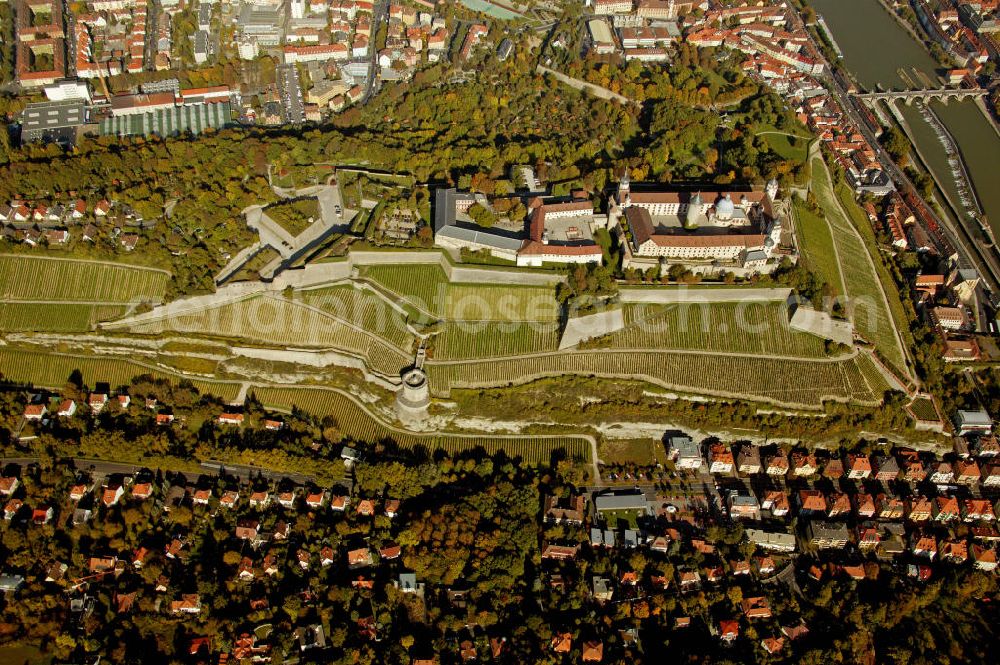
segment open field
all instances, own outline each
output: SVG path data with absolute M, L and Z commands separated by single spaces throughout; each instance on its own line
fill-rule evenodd
M 125 303 L 144 299 L 161 300 L 170 276 L 165 271 L 123 265 L 79 260 L 67 260 L 21 255 L 0 255 L 0 299 L 68 301 L 110 303 Z
M 557 350 L 559 343 L 559 325 L 555 322 L 524 322 L 509 324 L 468 321 L 451 321 L 443 326 L 443 331 L 434 338 L 434 357 L 440 359 L 466 359 L 507 356 Z
M 728 356 L 723 354 L 604 350 L 542 354 L 521 358 L 455 362 L 433 361 L 426 365 L 434 394 L 445 396 L 454 388 L 480 388 L 522 384 L 535 379 L 564 374 L 590 375 L 612 378 L 635 378 L 678 391 L 765 402 L 796 408 L 816 409 L 826 399 L 848 400 L 870 405 L 880 402 L 887 385 L 870 360 L 863 356 L 833 361 L 794 359 L 777 360 L 750 356 Z
M 662 463 L 668 458 L 662 441 L 653 438 L 639 439 L 612 439 L 606 438 L 599 443 L 598 450 L 601 462 L 605 464 L 620 464 L 631 463 L 644 466 Z
M 628 349 L 666 349 L 714 351 L 736 353 L 754 353 L 811 358 L 822 358 L 825 354 L 824 340 L 814 335 L 791 330 L 788 326 L 787 308 L 784 302 L 778 301 L 731 303 L 703 303 L 679 305 L 641 304 L 626 304 L 623 308 L 626 328 L 595 341 L 594 345 L 603 348 Z
M 833 237 L 828 222 L 807 209 L 804 205 L 796 204 L 794 208 L 801 253 L 804 265 L 832 288 L 835 293 L 841 293 L 843 289 L 841 278 L 840 269 L 834 247 Z
M 0 331 L 9 332 L 65 332 L 90 331 L 96 323 L 117 319 L 128 311 L 128 307 L 123 305 L 54 304 L 7 302 L 0 304 Z
M 374 443 L 389 440 L 404 448 L 425 447 L 430 451 L 442 449 L 452 453 L 481 448 L 490 455 L 502 450 L 510 457 L 520 457 L 529 463 L 548 463 L 553 452 L 562 448 L 571 459 L 582 461 L 589 457 L 589 446 L 584 439 L 571 437 L 492 436 L 474 435 L 416 434 L 391 427 L 374 418 L 349 398 L 335 391 L 313 388 L 262 387 L 253 389 L 253 393 L 266 407 L 288 410 L 295 406 L 306 412 L 319 416 L 331 416 L 336 420 L 338 429 L 347 437 L 354 440 Z
M 7 381 L 59 388 L 64 385 L 74 370 L 80 370 L 85 384 L 91 387 L 98 383 L 108 383 L 113 388 L 126 385 L 137 375 L 148 374 L 177 381 L 187 377 L 124 358 L 80 356 L 7 348 L 0 348 L 0 374 Z M 221 381 L 189 380 L 199 391 L 213 394 L 227 401 L 235 400 L 240 388 L 238 383 Z
M 385 339 L 350 325 L 321 310 L 279 297 L 258 295 L 206 309 L 187 315 L 162 319 L 131 326 L 129 331 L 140 334 L 158 335 L 167 332 L 178 332 L 252 341 L 260 344 L 323 349 L 334 348 L 354 354 L 368 361 L 373 370 L 389 375 L 396 375 L 400 369 L 411 362 L 410 349 L 398 348 Z
M 820 159 L 816 159 L 813 166 L 814 176 L 813 183 L 816 196 L 824 210 L 836 245 L 847 292 L 852 301 L 854 326 L 856 330 L 869 341 L 875 344 L 877 351 L 898 371 L 905 371 L 906 365 L 904 354 L 897 337 L 893 320 L 887 308 L 887 300 L 895 295 L 891 293 L 884 298 L 868 249 L 849 219 L 846 218 L 832 189 L 828 171 Z

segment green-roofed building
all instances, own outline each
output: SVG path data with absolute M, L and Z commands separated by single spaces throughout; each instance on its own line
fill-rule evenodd
M 126 136 L 131 135 L 150 135 L 171 136 L 181 134 L 189 131 L 193 134 L 198 134 L 209 128 L 222 128 L 232 123 L 231 108 L 228 102 L 204 104 L 192 104 L 157 110 L 147 113 L 109 117 L 100 122 L 100 135 Z

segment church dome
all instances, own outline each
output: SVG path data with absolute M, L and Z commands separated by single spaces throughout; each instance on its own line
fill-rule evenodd
M 734 213 L 734 205 L 729 194 L 727 194 L 725 198 L 723 198 L 716 203 L 716 215 L 721 219 L 731 219 Z

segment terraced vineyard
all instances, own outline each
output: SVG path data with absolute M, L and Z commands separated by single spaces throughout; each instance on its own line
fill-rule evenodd
M 560 316 L 554 288 L 508 285 L 449 283 L 442 268 L 437 264 L 362 265 L 359 275 L 376 283 L 415 308 L 441 319 L 508 321 L 556 321 Z
M 882 393 L 872 389 L 857 358 L 835 361 L 792 359 L 775 360 L 764 358 L 727 356 L 723 354 L 616 350 L 543 354 L 521 358 L 446 363 L 439 361 L 428 362 L 427 367 L 433 393 L 446 397 L 452 388 L 479 388 L 521 384 L 539 378 L 564 374 L 593 375 L 612 378 L 637 378 L 680 391 L 767 402 L 798 408 L 816 408 L 826 399 L 848 400 L 873 405 L 881 401 Z
M 402 265 L 382 265 L 360 266 L 359 275 L 371 280 L 416 308 L 434 316 L 440 316 L 447 290 L 447 276 L 438 264 L 404 264 Z
M 167 332 L 178 332 L 248 340 L 253 342 L 295 347 L 336 348 L 368 360 L 372 370 L 388 375 L 396 375 L 400 369 L 412 361 L 408 349 L 404 352 L 383 339 L 348 325 L 324 312 L 278 297 L 259 295 L 201 310 L 192 314 L 137 324 L 129 328 L 134 333 L 155 335 Z
M 917 419 L 925 421 L 937 421 L 940 417 L 933 401 L 927 397 L 918 397 L 909 406 L 910 410 Z
M 451 321 L 443 326 L 442 332 L 434 337 L 434 358 L 453 360 L 508 356 L 557 350 L 560 336 L 558 322 L 526 322 L 515 324 L 490 323 L 469 321 Z
M 266 407 L 288 410 L 295 406 L 306 412 L 319 416 L 332 416 L 337 422 L 338 429 L 347 437 L 353 440 L 372 443 L 389 440 L 404 448 L 423 446 L 429 450 L 442 449 L 452 453 L 481 448 L 491 455 L 502 450 L 510 457 L 519 457 L 530 463 L 548 464 L 553 452 L 561 449 L 573 460 L 584 461 L 589 455 L 589 447 L 585 439 L 572 437 L 491 436 L 430 434 L 424 435 L 399 430 L 375 419 L 349 398 L 335 391 L 316 388 L 261 387 L 253 389 L 253 393 Z
M 670 305 L 648 304 L 626 304 L 623 309 L 626 327 L 597 341 L 596 346 L 607 348 L 696 350 L 818 358 L 825 356 L 825 341 L 814 335 L 791 330 L 788 325 L 787 307 L 782 301 L 759 301 L 761 302 Z
M 348 285 L 301 291 L 295 294 L 307 304 L 320 309 L 340 319 L 356 325 L 373 334 L 386 340 L 401 350 L 409 350 L 414 342 L 414 336 L 406 329 L 406 317 L 375 293 Z
M 444 318 L 460 320 L 493 321 L 558 321 L 560 310 L 553 288 L 516 286 L 498 286 L 460 283 L 448 285 L 446 301 L 443 314 Z
M 112 303 L 125 303 L 143 299 L 161 300 L 170 276 L 167 272 L 155 269 L 78 260 L 59 259 L 22 255 L 0 255 L 0 298 L 14 300 L 38 300 Z
M 117 319 L 128 311 L 128 306 L 112 305 L 67 304 L 48 304 L 7 302 L 0 304 L 0 331 L 13 332 L 73 332 L 91 330 L 96 323 Z
M 875 345 L 881 355 L 898 371 L 906 368 L 905 360 L 886 301 L 879 286 L 879 278 L 874 269 L 867 248 L 839 206 L 828 177 L 828 172 L 820 160 L 814 160 L 814 185 L 817 197 L 826 212 L 837 249 L 847 291 L 852 301 L 853 319 L 856 330 Z
M 92 387 L 98 383 L 107 383 L 113 388 L 127 384 L 136 376 L 148 374 L 177 381 L 186 377 L 125 358 L 118 358 L 46 353 L 20 349 L 0 348 L 0 372 L 7 381 L 53 387 L 62 387 L 73 372 L 78 369 L 82 374 L 84 383 Z M 200 392 L 213 394 L 227 401 L 235 400 L 240 388 L 239 383 L 189 380 Z

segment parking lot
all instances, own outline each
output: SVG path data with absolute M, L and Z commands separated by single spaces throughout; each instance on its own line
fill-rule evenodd
M 305 122 L 304 103 L 298 71 L 294 65 L 281 65 L 278 71 L 278 82 L 282 97 L 282 101 L 287 123 L 300 124 Z

